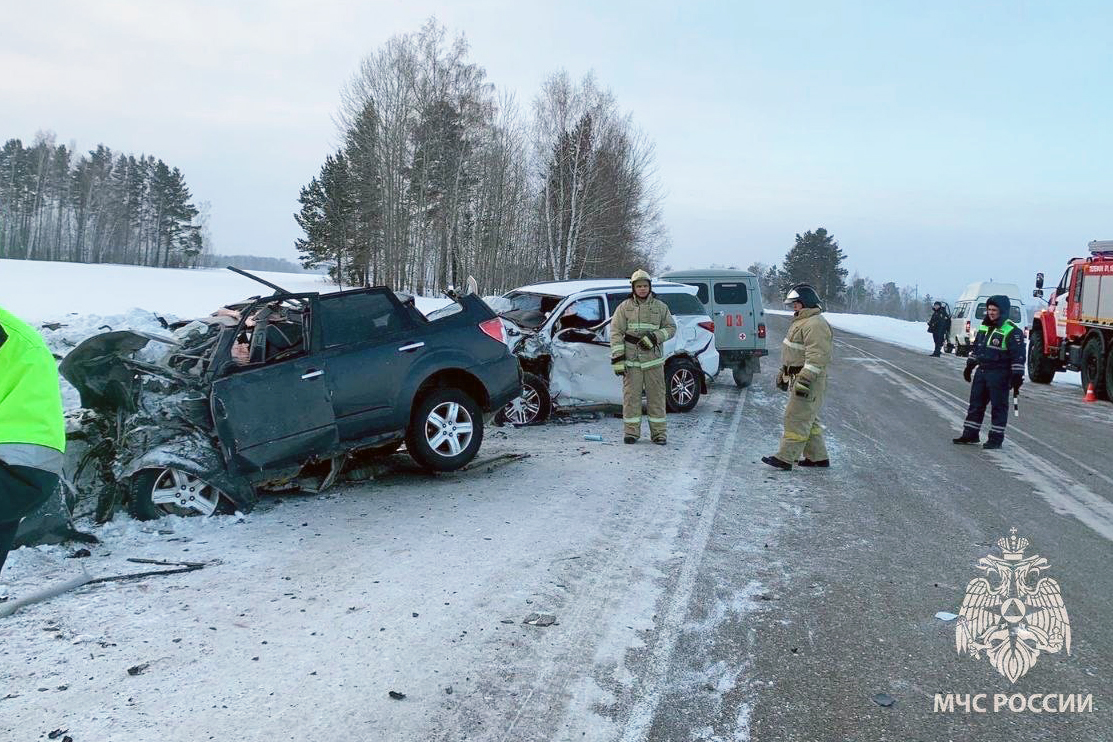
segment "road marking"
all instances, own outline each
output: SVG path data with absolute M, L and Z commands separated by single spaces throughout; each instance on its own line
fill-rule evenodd
M 1059 514 L 1071 515 L 1084 525 L 1108 540 L 1113 540 L 1113 504 L 1073 478 L 1069 473 L 1013 441 L 1012 450 L 1006 454 L 994 453 L 989 456 L 999 467 L 1032 487 Z M 955 413 L 937 397 L 902 382 L 899 376 L 888 368 L 879 366 L 867 369 L 897 385 L 898 390 L 914 401 L 925 405 L 945 419 L 952 419 Z M 920 381 L 946 398 L 955 399 L 952 395 L 883 359 L 877 358 L 883 363 Z M 1011 428 L 1012 432 L 1024 432 Z
M 580 593 L 568 612 L 561 618 L 561 624 L 565 629 L 566 644 L 555 651 L 551 660 L 541 666 L 529 690 L 518 704 L 512 719 L 500 736 L 500 742 L 507 742 L 524 717 L 532 720 L 535 715 L 525 715 L 534 699 L 549 689 L 548 684 L 553 675 L 566 668 L 571 654 L 575 651 L 574 661 L 583 660 L 582 639 L 595 639 L 591 632 L 600 606 L 595 597 L 601 586 L 609 585 L 616 579 L 612 576 L 627 564 L 628 554 L 621 549 L 613 549 L 609 559 L 596 570 L 586 589 Z M 673 487 L 690 487 L 691 471 L 697 470 L 707 453 L 706 438 L 716 424 L 720 424 L 724 416 L 711 413 L 699 420 L 690 437 L 681 449 L 681 453 L 675 466 Z M 747 399 L 748 389 L 742 389 L 736 398 L 737 408 L 733 417 L 735 429 Z M 719 451 L 719 460 L 727 458 L 725 445 Z M 640 523 L 643 528 L 652 525 L 643 518 Z M 453 715 L 457 717 L 464 707 L 460 706 Z M 564 683 L 574 678 L 563 677 L 560 682 Z M 636 533 L 627 535 L 633 537 Z
M 739 431 L 745 399 L 743 395 L 733 415 L 729 433 L 725 436 L 707 497 L 703 502 L 699 522 L 691 541 L 676 589 L 670 596 L 667 610 L 649 661 L 648 673 L 643 680 L 644 691 L 628 717 L 621 740 L 627 742 L 646 739 L 658 706 L 665 691 L 672 658 L 686 618 L 699 569 L 708 544 L 728 469 L 733 458 L 725 453 L 732 451 Z
M 1015 426 L 1009 428 L 1009 435 L 1017 435 L 1045 447 L 1091 475 L 1095 476 L 1113 486 L 1113 478 L 1075 458 L 1065 453 L 1039 438 Z M 968 407 L 968 401 L 960 398 L 886 359 L 882 358 L 849 343 L 839 340 L 838 343 L 870 356 L 875 359 L 912 378 L 941 395 L 956 402 L 963 408 Z

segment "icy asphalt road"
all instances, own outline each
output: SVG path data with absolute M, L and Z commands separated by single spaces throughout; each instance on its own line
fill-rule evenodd
M 619 445 L 619 421 L 491 432 L 482 455 L 529 451 L 527 462 L 437 478 L 401 474 L 327 495 L 271 501 L 245 518 L 170 519 L 149 525 L 123 519 L 99 530 L 104 543 L 86 560 L 64 560 L 65 549 L 21 550 L 4 573 L 4 589 L 14 598 L 85 566 L 95 574 L 136 571 L 126 557 L 222 561 L 198 572 L 78 591 L 0 621 L 0 739 L 37 739 L 57 729 L 84 740 L 967 740 L 1110 740 L 1113 665 L 1108 624 L 1113 527 L 1109 432 L 1113 406 L 1084 406 L 1067 389 L 1025 387 L 1022 413 L 1001 453 L 952 447 L 967 391 L 956 358 L 938 359 L 839 332 L 826 415 L 835 469 L 774 473 L 758 461 L 775 447 L 784 397 L 770 389 L 772 362 L 747 393 L 720 382 L 691 416 L 670 416 L 670 447 Z M 1070 655 L 1042 656 L 1027 675 L 1012 685 L 988 665 L 954 651 L 954 624 L 932 618 L 937 611 L 957 612 L 975 564 L 1014 525 L 1060 582 L 1074 633 Z M 933 713 L 934 693 L 1093 693 L 1095 711 L 1087 714 Z M 553 614 L 558 623 L 545 627 L 521 623 L 532 612 Z M 773 317 L 774 349 L 787 321 Z M 871 700 L 881 692 L 897 700 L 887 708 Z M 601 433 L 606 443 L 584 441 L 586 433 Z

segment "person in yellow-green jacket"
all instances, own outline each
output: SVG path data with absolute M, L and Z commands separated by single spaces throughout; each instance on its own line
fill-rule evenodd
M 642 426 L 642 395 L 644 390 L 651 441 L 660 445 L 666 445 L 666 397 L 663 344 L 676 334 L 676 324 L 667 305 L 653 295 L 650 275 L 643 270 L 638 270 L 631 277 L 632 295 L 620 304 L 613 314 L 610 333 L 611 361 L 615 374 L 623 377 L 623 399 L 624 443 L 633 444 L 640 438 Z
M 57 364 L 39 333 L 31 326 L 0 307 L 0 571 L 14 541 L 21 519 L 41 507 L 59 484 L 65 445 L 65 430 Z

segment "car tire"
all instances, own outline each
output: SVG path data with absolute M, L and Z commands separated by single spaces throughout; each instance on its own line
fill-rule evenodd
M 498 414 L 500 423 L 509 423 L 516 426 L 534 425 L 543 423 L 550 418 L 552 408 L 551 397 L 547 383 L 539 376 L 528 372 L 523 374 L 522 395 L 502 408 Z
M 407 451 L 417 464 L 430 470 L 446 472 L 458 470 L 469 463 L 478 453 L 483 437 L 483 423 L 482 412 L 476 402 L 464 391 L 453 388 L 439 388 L 432 391 L 420 399 L 413 409 L 406 438 Z M 465 424 L 471 426 L 466 430 L 462 429 Z
M 1113 398 L 1113 346 L 1108 350 L 1105 362 L 1105 390 L 1107 398 Z
M 1042 331 L 1034 331 L 1030 333 L 1028 350 L 1027 369 L 1029 378 L 1033 383 L 1046 384 L 1051 383 L 1055 374 L 1055 369 L 1051 361 L 1044 354 L 1045 349 Z
M 1085 392 L 1091 382 L 1094 386 L 1095 394 L 1099 399 L 1105 399 L 1107 390 L 1105 383 L 1105 354 L 1101 338 L 1094 334 L 1084 345 L 1081 356 L 1081 376 L 1082 388 Z
M 208 516 L 229 511 L 229 500 L 223 492 L 190 473 L 171 467 L 142 469 L 131 477 L 129 483 L 129 513 L 138 520 L 154 520 L 168 515 L 191 516 Z
M 689 360 L 683 359 L 667 365 L 665 371 L 666 395 L 666 408 L 668 412 L 689 412 L 695 407 L 699 400 L 701 392 L 700 375 L 702 371 L 698 366 Z
M 733 380 L 738 388 L 745 388 L 752 384 L 754 372 L 748 370 L 744 371 L 741 369 L 736 367 L 732 369 Z

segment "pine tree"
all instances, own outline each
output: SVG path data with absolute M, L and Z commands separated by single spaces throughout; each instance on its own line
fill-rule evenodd
M 846 289 L 845 279 L 849 271 L 841 266 L 846 257 L 838 244 L 825 228 L 821 227 L 814 231 L 795 235 L 795 244 L 786 255 L 781 273 L 782 279 L 782 290 L 799 283 L 806 283 L 813 286 L 827 306 L 841 305 Z
M 308 268 L 335 261 L 335 268 L 330 271 L 336 280 L 366 286 L 365 266 L 352 264 L 350 260 L 355 212 L 350 190 L 351 186 L 346 157 L 341 151 L 327 157 L 319 175 L 303 188 L 299 197 L 302 207 L 295 218 L 307 236 L 297 241 L 296 247 L 301 254 L 302 266 Z

